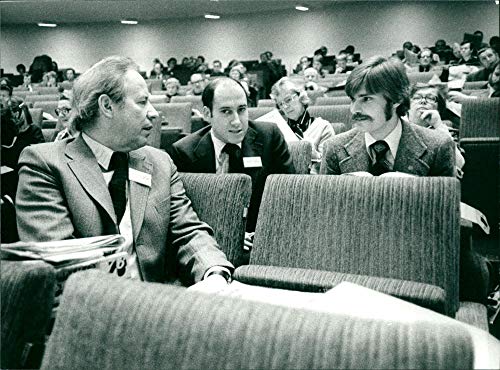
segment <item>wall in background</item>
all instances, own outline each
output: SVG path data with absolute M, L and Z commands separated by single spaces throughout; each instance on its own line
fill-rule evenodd
M 34 25 L 2 25 L 1 30 L 1 66 L 7 72 L 15 72 L 15 66 L 22 62 L 28 67 L 36 55 L 47 54 L 57 61 L 60 68 L 73 67 L 80 73 L 105 56 L 116 54 L 130 56 L 140 65 L 142 70 L 150 71 L 153 58 L 159 57 L 165 62 L 172 55 L 179 60 L 184 56 L 203 54 L 209 62 L 217 58 L 225 65 L 232 59 L 249 60 L 258 59 L 261 51 L 271 50 L 276 58 L 281 58 L 288 69 L 294 66 L 302 55 L 310 55 L 322 45 L 328 46 L 329 54 L 336 53 L 350 43 L 354 45 L 363 58 L 376 54 L 389 55 L 402 46 L 403 42 L 409 40 L 421 46 L 430 46 L 439 38 L 443 38 L 449 43 L 462 40 L 464 31 L 471 33 L 478 29 L 484 32 L 486 43 L 492 35 L 498 35 L 499 25 L 499 6 L 492 1 L 468 2 L 425 1 L 404 3 L 393 1 L 340 3 L 327 10 L 306 12 L 290 11 L 266 14 L 254 14 L 228 17 L 215 21 L 194 19 L 142 22 L 135 27 L 118 24 L 65 24 L 53 29 L 40 28 Z

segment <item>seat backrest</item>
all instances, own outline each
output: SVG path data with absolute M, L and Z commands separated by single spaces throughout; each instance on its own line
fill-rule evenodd
M 159 103 L 167 103 L 167 99 L 165 94 L 158 94 L 156 95 L 151 95 L 149 99 L 149 100 L 152 104 Z
M 34 124 L 41 128 L 42 127 L 43 117 L 43 112 L 41 108 L 29 108 L 29 111 L 31 115 L 33 123 Z
M 34 104 L 36 102 L 46 102 L 44 101 L 51 102 L 56 102 L 60 99 L 58 94 L 54 94 L 52 95 L 27 95 L 25 99 L 27 101 L 26 102 Z
M 267 179 L 257 222 L 250 264 L 303 268 L 409 280 L 439 286 L 447 292 L 447 305 L 453 314 L 458 308 L 458 288 L 460 213 L 460 191 L 458 179 L 444 177 L 412 178 L 365 177 L 321 175 L 271 175 Z
M 351 101 L 349 97 L 345 96 L 340 96 L 338 97 L 318 97 L 315 102 L 316 107 L 317 106 L 328 105 L 349 105 Z
M 58 101 L 37 101 L 33 103 L 33 107 L 42 109 L 42 111 L 50 114 L 55 117 L 55 109 L 56 109 L 58 105 Z
M 312 144 L 307 141 L 297 141 L 288 143 L 288 148 L 294 164 L 296 174 L 308 174 L 310 171 L 311 162 L 312 158 Z
M 203 105 L 201 96 L 187 95 L 185 96 L 173 96 L 171 99 L 171 103 L 184 103 L 188 102 L 192 104 L 192 109 L 196 109 L 201 113 L 203 113 Z
M 347 95 L 344 89 L 339 89 L 341 90 L 334 90 L 328 91 L 325 95 L 329 97 L 335 97 L 340 96 L 342 97 L 347 96 Z
M 155 91 L 162 90 L 162 80 L 160 79 L 153 79 L 151 80 L 146 80 L 150 92 Z
M 431 72 L 413 72 L 407 73 L 410 84 L 423 83 L 428 83 L 434 75 L 434 72 L 430 71 Z
M 468 90 L 486 89 L 487 87 L 487 81 L 466 81 L 464 84 L 463 89 Z
M 500 137 L 500 98 L 478 98 L 465 101 L 462 105 L 460 132 L 459 131 L 460 138 L 496 137 Z
M 276 107 L 267 106 L 265 107 L 250 107 L 246 110 L 248 110 L 248 116 L 249 120 L 254 120 L 272 111 Z
M 82 369 L 90 367 L 98 369 L 233 369 L 392 368 L 472 368 L 474 360 L 472 341 L 465 329 L 453 323 L 410 323 L 354 317 L 350 315 L 315 311 L 260 302 L 234 297 L 200 293 L 173 286 L 121 279 L 96 271 L 85 271 L 71 275 L 66 283 L 54 329 L 47 346 L 41 369 Z
M 465 203 L 481 211 L 486 217 L 490 226 L 490 235 L 482 233 L 476 233 L 475 237 L 483 239 L 497 240 L 500 232 L 500 137 L 492 138 L 463 138 L 460 143 L 465 152 L 464 176 L 461 182 L 462 200 Z
M 43 347 L 52 311 L 56 284 L 55 271 L 52 266 L 40 261 L 26 261 L 20 262 L 2 261 L 1 286 L 1 316 L 2 320 L 1 331 L 1 368 L 38 368 L 41 355 L 37 359 L 36 351 Z
M 181 128 L 183 133 L 191 133 L 191 113 L 192 106 L 190 102 L 184 102 L 180 103 L 153 103 L 153 105 L 167 123 L 166 127 L 175 128 Z
M 181 128 L 161 127 L 161 141 L 160 148 L 166 152 L 170 155 L 172 155 L 172 145 L 177 141 L 181 139 L 187 135 L 187 133 L 184 133 Z
M 54 95 L 59 93 L 59 88 L 57 87 L 51 87 L 35 86 L 33 89 L 33 90 L 38 92 L 38 94 L 43 95 Z
M 184 184 L 187 195 L 190 199 L 194 208 L 200 219 L 212 227 L 215 234 L 215 238 L 228 259 L 236 267 L 249 262 L 249 252 L 243 250 L 244 235 L 246 224 L 245 212 L 248 207 L 252 191 L 252 185 L 251 178 L 244 174 L 227 174 L 181 173 L 181 178 Z
M 276 107 L 276 104 L 274 100 L 272 99 L 259 99 L 257 102 L 257 107 Z
M 350 109 L 350 105 L 331 105 L 327 106 L 312 106 L 308 108 L 310 115 L 314 117 L 320 117 L 330 122 L 339 122 L 344 123 L 346 131 L 352 128 L 351 116 Z

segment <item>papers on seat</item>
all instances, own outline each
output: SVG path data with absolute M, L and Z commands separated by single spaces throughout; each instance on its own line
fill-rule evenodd
M 295 134 L 281 115 L 277 109 L 273 109 L 273 110 L 267 113 L 255 120 L 259 122 L 270 122 L 275 123 L 283 134 L 284 138 L 287 143 L 300 140 Z
M 2 259 L 15 260 L 41 260 L 60 267 L 79 262 L 97 259 L 110 255 L 118 251 L 125 241 L 121 235 L 118 234 L 114 235 L 110 235 L 85 238 L 43 242 L 19 242 L 11 244 L 2 244 L 0 248 Z

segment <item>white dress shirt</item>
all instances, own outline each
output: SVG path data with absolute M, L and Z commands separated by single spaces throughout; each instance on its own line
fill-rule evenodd
M 389 162 L 391 169 L 394 167 L 394 163 L 402 133 L 402 125 L 399 119 L 396 126 L 385 138 L 381 139 L 387 143 L 389 147 L 389 150 L 386 154 L 386 160 Z M 373 165 L 376 161 L 376 157 L 375 154 L 370 147 L 372 144 L 379 140 L 375 139 L 369 132 L 365 132 L 365 144 Z

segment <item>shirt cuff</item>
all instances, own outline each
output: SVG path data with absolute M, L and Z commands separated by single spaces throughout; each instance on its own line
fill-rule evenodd
M 228 283 L 230 283 L 232 279 L 230 270 L 228 268 L 221 266 L 211 266 L 205 273 L 202 280 L 204 280 L 209 276 L 212 274 L 219 274 L 225 277 Z

